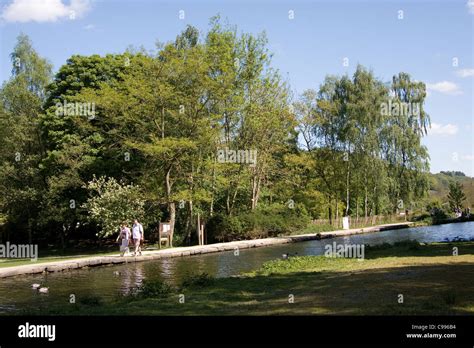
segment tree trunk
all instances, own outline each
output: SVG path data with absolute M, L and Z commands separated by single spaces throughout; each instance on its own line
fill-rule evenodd
M 229 215 L 233 214 L 232 213 L 233 208 L 235 204 L 236 198 L 238 191 L 238 186 L 235 190 L 232 200 L 229 210 Z
M 193 220 L 193 202 L 191 199 L 189 202 L 189 213 L 186 224 L 186 232 L 187 236 L 188 244 L 191 245 L 191 239 Z
M 356 223 L 358 223 L 359 217 L 359 192 L 357 192 L 356 205 Z
M 197 216 L 197 229 L 196 227 L 197 234 L 198 244 L 201 245 L 202 245 L 201 231 L 200 226 L 200 214 L 198 211 Z
M 332 226 L 333 223 L 332 218 L 332 201 L 331 196 L 328 196 L 328 217 L 330 225 Z
M 169 203 L 170 217 L 170 230 L 171 228 L 170 237 L 170 247 L 173 247 L 173 240 L 175 223 L 176 215 L 176 211 L 175 202 L 171 202 Z
M 350 162 L 348 161 L 347 171 L 346 184 L 346 209 L 345 216 L 347 216 L 349 215 L 350 199 L 350 190 L 349 186 L 350 176 Z
M 208 216 L 212 217 L 213 215 L 214 207 L 214 203 L 215 187 L 216 175 L 215 166 L 215 162 L 214 162 L 212 178 L 212 196 L 210 204 L 210 208 L 209 212 L 211 214 Z
M 365 189 L 365 198 L 364 202 L 365 208 L 365 219 L 367 222 L 368 210 L 368 195 L 367 184 L 366 182 Z
M 168 203 L 168 207 L 170 216 L 170 247 L 173 247 L 173 239 L 174 231 L 176 216 L 176 208 L 175 204 L 176 203 L 171 200 L 171 191 L 172 185 L 170 181 L 170 179 L 171 167 L 168 168 L 166 175 L 166 190 Z
M 228 215 L 230 216 L 230 188 L 227 192 L 226 202 L 226 206 L 227 214 Z
M 252 210 L 256 209 L 259 197 L 261 181 L 261 178 L 257 175 L 255 175 L 253 179 L 252 192 L 252 197 L 251 208 Z
M 375 184 L 374 189 L 374 197 L 373 195 L 374 199 L 372 201 L 372 208 L 375 216 L 377 213 L 375 203 L 375 199 L 377 192 L 377 187 Z

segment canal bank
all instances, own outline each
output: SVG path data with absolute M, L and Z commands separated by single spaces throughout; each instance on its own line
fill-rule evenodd
M 318 233 L 260 239 L 228 242 L 199 246 L 182 247 L 158 250 L 144 251 L 142 256 L 138 256 L 120 257 L 120 255 L 87 257 L 83 258 L 41 263 L 41 261 L 30 265 L 14 266 L 10 267 L 0 268 L 0 278 L 10 277 L 19 275 L 58 272 L 88 267 L 93 267 L 105 265 L 122 264 L 153 260 L 167 258 L 182 257 L 187 256 L 245 249 L 300 242 L 366 233 L 405 228 L 409 227 L 413 223 L 409 222 L 388 224 L 362 228 Z

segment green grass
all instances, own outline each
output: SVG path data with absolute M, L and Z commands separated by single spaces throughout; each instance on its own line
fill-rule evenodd
M 79 254 L 67 256 L 59 256 L 39 257 L 36 261 L 28 259 L 10 259 L 12 258 L 6 259 L 0 259 L 0 268 L 6 267 L 10 267 L 26 265 L 30 265 L 39 264 L 58 261 L 63 261 L 84 258 L 98 256 L 107 256 L 120 254 L 117 250 L 116 252 L 109 252 L 89 254 Z
M 217 279 L 196 275 L 179 287 L 162 290 L 163 284 L 147 285 L 151 291 L 141 296 L 121 297 L 110 303 L 95 301 L 101 305 L 80 304 L 41 308 L 25 314 L 76 315 L 315 315 L 431 315 L 474 314 L 474 282 L 470 281 L 474 278 L 474 242 L 440 243 L 425 245 L 410 241 L 366 249 L 365 261 L 340 258 L 327 258 L 323 256 L 305 256 L 267 262 L 260 269 L 235 277 Z M 459 249 L 459 256 L 452 256 L 453 246 Z M 185 294 L 185 304 L 179 303 L 180 294 Z M 404 295 L 404 303 L 398 303 L 398 294 Z M 289 303 L 290 296 L 294 296 L 294 303 Z

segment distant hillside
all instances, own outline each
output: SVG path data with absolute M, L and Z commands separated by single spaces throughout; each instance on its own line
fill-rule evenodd
M 467 198 L 465 202 L 467 204 L 472 208 L 474 208 L 474 178 L 466 176 L 463 172 L 446 172 L 442 171 L 442 172 L 435 174 L 430 174 L 429 177 L 430 185 L 430 189 L 429 193 L 431 199 L 439 199 L 442 203 L 447 202 L 447 196 L 449 189 L 449 181 L 457 181 L 461 183 L 464 188 L 464 192 Z

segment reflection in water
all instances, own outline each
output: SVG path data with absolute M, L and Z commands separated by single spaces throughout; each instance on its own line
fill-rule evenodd
M 135 288 L 141 285 L 143 282 L 145 272 L 143 263 L 134 263 L 128 268 L 123 271 L 118 273 L 120 277 L 121 281 L 120 292 L 123 295 L 128 295 Z M 117 270 L 113 273 L 118 272 Z
M 22 276 L 0 279 L 0 314 L 24 308 L 32 308 L 53 303 L 68 303 L 70 294 L 75 294 L 77 300 L 82 296 L 97 296 L 108 302 L 119 294 L 127 294 L 133 288 L 142 284 L 144 279 L 153 280 L 164 280 L 174 286 L 179 286 L 185 277 L 194 274 L 205 272 L 214 277 L 225 277 L 253 270 L 261 266 L 266 261 L 282 258 L 282 254 L 315 255 L 320 255 L 324 253 L 324 246 L 333 242 L 351 244 L 355 243 L 378 244 L 386 242 L 390 243 L 408 239 L 415 239 L 421 242 L 443 241 L 447 238 L 451 240 L 456 237 L 469 239 L 474 237 L 474 222 L 414 228 L 348 236 L 331 239 L 310 241 L 298 243 L 240 250 L 238 257 L 232 251 L 210 254 L 199 255 L 181 258 L 163 259 L 144 262 L 107 266 L 54 273 Z M 32 283 L 38 283 L 49 288 L 49 294 L 40 294 L 31 288 Z
M 162 274 L 164 278 L 171 278 L 174 270 L 174 264 L 171 259 L 163 259 L 159 264 L 160 269 L 161 269 L 160 273 Z

